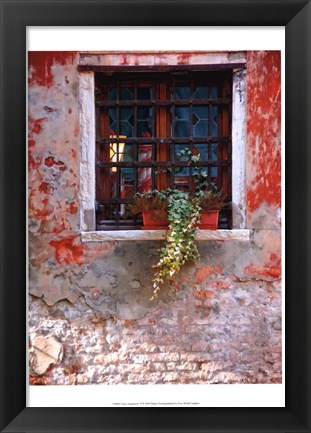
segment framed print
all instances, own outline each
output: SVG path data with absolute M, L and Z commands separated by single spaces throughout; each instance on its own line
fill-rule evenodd
M 1 228 L 1 431 L 219 431 L 310 431 L 310 298 L 309 293 L 310 149 L 310 1 L 258 2 L 221 1 L 183 2 L 30 2 L 1 1 L 2 26 L 1 65 L 1 198 L 2 221 Z M 230 43 L 235 31 L 247 28 L 269 33 L 264 47 L 236 48 Z M 145 227 L 143 203 L 151 204 L 164 219 L 154 216 L 149 227 Z M 204 208 L 216 210 L 216 226 L 201 222 Z M 61 34 L 62 49 L 53 49 L 54 30 Z M 141 50 L 131 39 L 136 29 L 141 35 Z M 36 34 L 42 45 L 32 45 L 30 35 Z M 285 39 L 279 38 L 277 28 L 285 28 Z M 87 34 L 91 34 L 95 48 L 89 46 Z M 161 414 L 154 417 L 155 406 Z M 214 47 L 205 42 L 214 39 Z

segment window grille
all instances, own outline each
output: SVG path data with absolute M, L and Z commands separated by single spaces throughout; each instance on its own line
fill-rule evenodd
M 180 188 L 190 192 L 194 190 L 193 175 L 199 171 L 206 176 L 209 182 L 215 183 L 230 201 L 231 195 L 231 112 L 232 70 L 193 72 L 185 71 L 147 73 L 103 73 L 98 71 L 95 75 L 96 126 L 96 214 L 97 230 L 137 229 L 141 224 L 141 220 L 128 212 L 128 206 L 136 192 L 145 192 L 153 189 Z M 220 216 L 220 228 L 231 228 L 231 211 L 223 210 Z M 189 156 L 197 155 L 196 161 L 189 163 Z

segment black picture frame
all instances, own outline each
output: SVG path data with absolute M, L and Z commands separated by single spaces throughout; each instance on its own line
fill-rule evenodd
M 1 167 L 1 259 L 1 431 L 6 432 L 194 432 L 310 432 L 311 383 L 310 334 L 310 262 L 310 118 L 310 56 L 311 4 L 305 0 L 237 0 L 118 1 L 1 0 L 1 90 L 1 153 L 0 157 Z M 115 26 L 285 26 L 286 40 L 286 107 L 285 126 L 286 217 L 285 256 L 286 300 L 286 404 L 285 408 L 175 408 L 143 408 L 26 408 L 26 307 L 26 121 L 26 26 Z

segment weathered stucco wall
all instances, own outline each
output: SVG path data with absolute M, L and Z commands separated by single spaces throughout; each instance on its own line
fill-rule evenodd
M 80 138 L 78 53 L 29 53 L 29 159 L 29 228 L 30 362 L 31 384 L 122 383 L 281 383 L 281 198 L 280 169 L 281 165 L 280 112 L 280 52 L 247 52 L 247 115 L 246 170 L 246 228 L 252 229 L 250 241 L 198 241 L 202 260 L 195 266 L 190 264 L 182 271 L 174 290 L 165 289 L 159 299 L 150 302 L 152 268 L 161 241 L 81 242 L 79 213 L 80 157 Z M 40 355 L 43 345 L 54 355 L 49 361 Z M 184 56 L 179 61 L 188 62 Z

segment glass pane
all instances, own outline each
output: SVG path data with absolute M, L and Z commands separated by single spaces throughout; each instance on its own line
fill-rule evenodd
M 140 137 L 151 137 L 152 133 L 152 108 L 147 106 L 148 107 L 138 107 L 137 112 L 137 136 Z
M 108 110 L 109 120 L 109 127 L 110 135 L 115 135 L 117 130 L 116 117 L 116 108 L 111 108 Z
M 177 144 L 174 146 L 172 146 L 174 153 L 173 157 L 176 162 L 181 161 L 190 161 L 191 155 L 190 145 L 188 144 Z M 189 168 L 187 167 L 175 167 L 174 172 L 175 176 L 188 176 L 189 174 Z
M 191 174 L 191 171 L 189 167 L 185 167 L 181 169 L 177 167 L 176 168 L 172 170 L 174 171 L 172 173 L 174 177 L 174 180 L 173 184 L 174 188 L 185 190 L 189 190 L 189 178 Z
M 116 100 L 116 89 L 114 86 L 113 88 L 109 88 L 108 91 L 108 100 Z
M 148 167 L 140 167 L 142 168 L 138 168 L 138 190 L 139 192 L 143 192 L 152 190 L 152 169 Z M 152 145 L 150 144 L 142 144 L 138 145 L 138 160 L 141 162 L 147 162 L 152 161 Z
M 218 158 L 218 143 L 211 143 L 210 147 L 211 149 L 211 159 L 213 160 L 217 160 Z
M 209 98 L 209 87 L 205 86 L 203 87 L 197 87 L 194 89 L 193 96 L 194 99 L 205 99 Z
M 214 99 L 219 97 L 218 94 L 218 86 L 212 86 L 211 89 L 211 98 L 213 98 Z
M 176 100 L 185 99 L 189 99 L 190 97 L 190 87 L 176 86 L 175 89 L 175 95 L 174 95 Z
M 196 137 L 207 137 L 208 135 L 208 113 L 209 111 L 207 106 L 194 106 L 193 111 L 193 136 Z
M 120 108 L 120 135 L 124 135 L 128 138 L 133 136 L 134 119 L 133 112 L 133 108 Z
M 210 158 L 215 161 L 218 160 L 218 143 L 212 143 L 210 146 L 210 151 L 211 153 Z M 216 178 L 218 174 L 218 167 L 210 167 L 209 174 L 211 177 Z
M 215 137 L 218 136 L 218 106 L 212 106 L 212 128 L 211 135 Z
M 135 173 L 134 168 L 121 168 L 120 193 L 120 197 L 123 198 L 131 198 L 134 194 L 134 177 Z
M 206 143 L 202 143 L 198 144 L 195 144 L 194 149 L 196 154 L 197 152 L 200 156 L 200 161 L 204 161 L 208 160 L 208 144 Z
M 135 145 L 126 143 L 123 150 L 123 154 L 121 154 L 121 161 L 128 162 L 134 161 L 135 159 Z
M 190 108 L 188 107 L 176 107 L 175 110 L 175 126 L 174 131 L 175 137 L 186 137 L 190 136 Z
M 125 87 L 121 87 L 120 90 L 120 100 L 133 100 L 134 96 L 134 89 L 132 88 Z
M 137 90 L 137 98 L 140 100 L 148 100 L 152 99 L 152 88 L 146 87 L 139 87 Z

